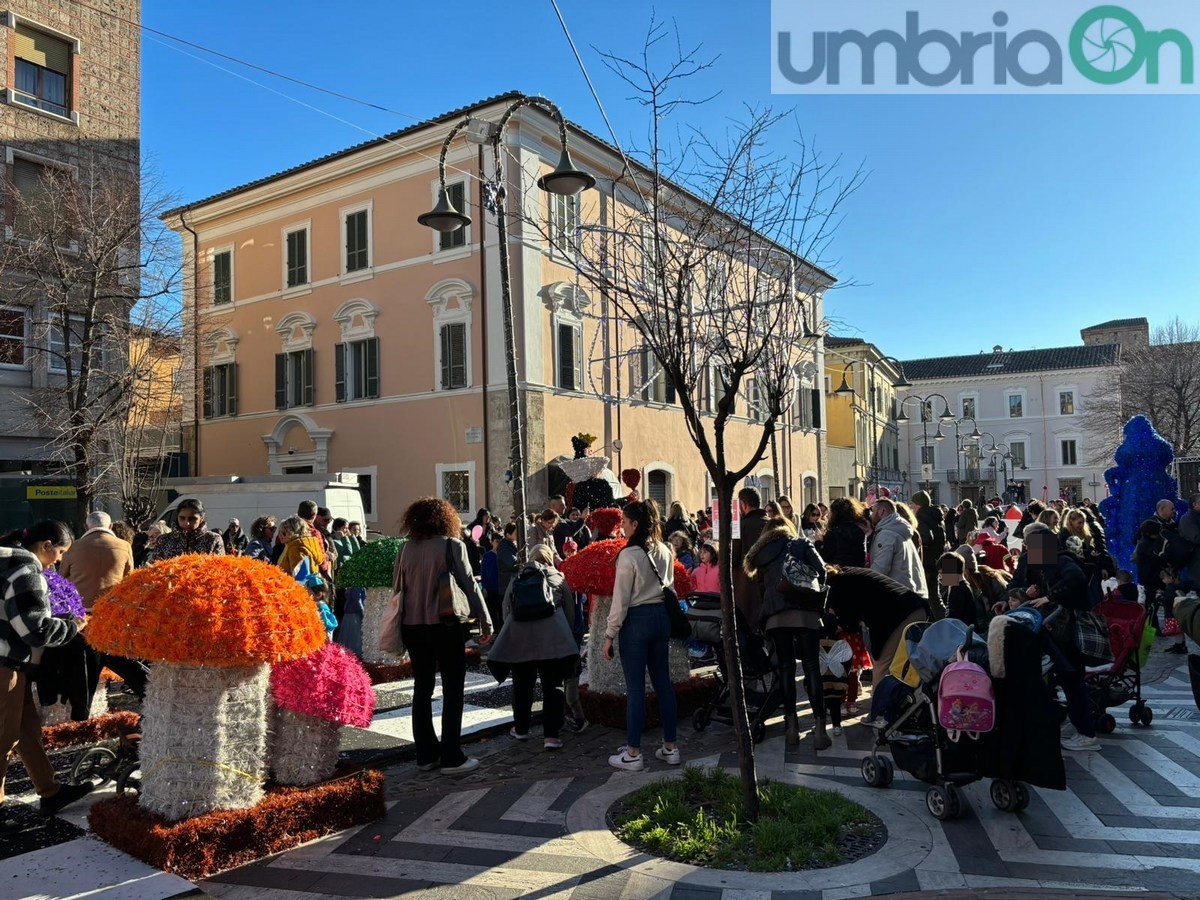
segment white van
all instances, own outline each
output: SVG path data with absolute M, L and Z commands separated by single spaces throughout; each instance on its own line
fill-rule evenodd
M 366 525 L 357 473 L 331 473 L 325 476 L 301 475 L 257 476 L 219 476 L 167 479 L 164 486 L 176 496 L 158 516 L 174 528 L 176 509 L 182 499 L 198 499 L 204 504 L 206 527 L 224 530 L 231 518 L 238 518 L 243 529 L 248 535 L 255 519 L 269 514 L 279 521 L 296 514 L 300 503 L 305 500 L 315 501 L 318 506 L 328 508 L 333 517 L 362 523 L 365 531 Z

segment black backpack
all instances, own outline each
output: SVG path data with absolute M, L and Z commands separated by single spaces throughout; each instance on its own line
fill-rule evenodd
M 796 607 L 820 612 L 824 610 L 827 591 L 825 565 L 813 542 L 808 537 L 799 537 L 789 540 L 783 552 L 783 562 L 778 584 L 780 592 Z
M 521 571 L 513 583 L 512 594 L 512 617 L 517 621 L 534 621 L 550 617 L 555 613 L 557 608 L 546 571 L 536 566 L 530 566 Z

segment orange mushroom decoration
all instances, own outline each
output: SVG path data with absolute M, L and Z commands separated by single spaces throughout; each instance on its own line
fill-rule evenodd
M 249 808 L 260 802 L 266 771 L 270 665 L 311 655 L 326 643 L 325 630 L 309 593 L 294 579 L 274 566 L 244 557 L 187 555 L 160 562 L 134 573 L 97 600 L 86 633 L 87 641 L 102 652 L 147 660 L 153 664 L 143 708 L 143 737 L 140 747 L 142 779 L 141 806 L 174 822 L 217 809 Z

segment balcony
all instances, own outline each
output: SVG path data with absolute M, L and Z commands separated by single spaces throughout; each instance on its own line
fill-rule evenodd
M 947 481 L 952 484 L 960 483 L 965 484 L 987 484 L 995 482 L 997 475 L 997 468 L 993 466 L 968 466 L 961 469 L 951 469 L 946 471 Z

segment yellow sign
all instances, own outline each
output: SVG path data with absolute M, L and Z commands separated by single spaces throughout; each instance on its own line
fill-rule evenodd
M 72 500 L 77 499 L 77 488 L 69 485 L 27 485 L 27 500 Z

